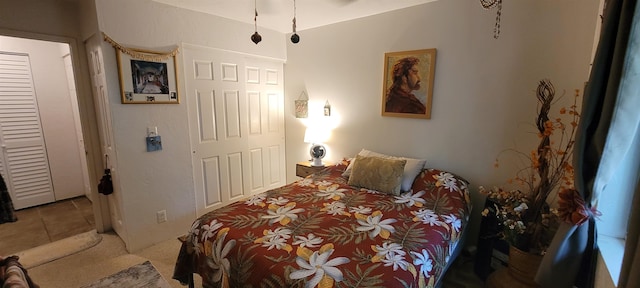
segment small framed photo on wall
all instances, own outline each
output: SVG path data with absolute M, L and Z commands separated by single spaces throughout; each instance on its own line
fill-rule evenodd
M 382 98 L 382 116 L 430 119 L 436 58 L 436 48 L 428 49 L 385 53 L 384 62 L 384 78 Z
M 117 54 L 117 59 L 119 76 L 121 91 L 121 100 L 123 104 L 179 104 L 180 102 L 177 86 L 176 56 L 160 57 L 162 53 L 145 50 L 130 49 L 140 57 L 134 57 L 118 49 Z

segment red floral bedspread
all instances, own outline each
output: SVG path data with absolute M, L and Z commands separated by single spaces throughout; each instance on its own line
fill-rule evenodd
M 470 210 L 467 183 L 462 179 L 448 172 L 431 169 L 425 170 L 416 178 L 411 191 L 395 196 L 349 186 L 341 175 L 346 166 L 342 163 L 309 177 L 276 189 L 265 192 L 208 213 L 197 219 L 184 239 L 175 267 L 174 278 L 186 284 L 191 273 L 196 273 L 203 277 L 203 287 L 433 287 L 440 281 L 467 224 Z

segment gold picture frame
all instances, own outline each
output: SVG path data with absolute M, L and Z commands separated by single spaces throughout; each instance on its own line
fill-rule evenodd
M 427 49 L 384 53 L 384 79 L 382 96 L 381 115 L 384 116 L 429 119 L 430 120 L 436 57 L 436 48 Z
M 177 63 L 176 56 L 161 57 L 165 53 L 139 49 L 129 49 L 143 57 L 133 57 L 117 48 L 117 57 L 118 69 L 121 93 L 121 102 L 124 104 L 180 104 L 180 99 L 178 91 Z

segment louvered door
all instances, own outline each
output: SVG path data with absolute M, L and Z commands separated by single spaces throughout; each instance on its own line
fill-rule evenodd
M 2 153 L 0 160 L 0 168 L 11 195 L 15 209 L 25 208 L 55 201 L 44 139 L 37 104 L 35 91 L 32 78 L 29 56 L 24 54 L 16 54 L 0 52 L 0 142 Z

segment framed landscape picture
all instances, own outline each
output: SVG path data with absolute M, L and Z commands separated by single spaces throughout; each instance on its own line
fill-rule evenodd
M 428 49 L 385 53 L 384 62 L 384 78 L 382 98 L 382 116 L 417 118 L 430 119 L 436 58 L 436 48 Z
M 119 76 L 121 91 L 121 100 L 123 104 L 176 104 L 180 103 L 179 95 L 177 89 L 177 85 L 176 56 L 171 56 L 164 60 L 158 60 L 159 57 L 142 57 L 140 60 L 118 50 L 117 57 Z M 136 49 L 134 51 L 143 55 L 155 56 L 163 54 L 156 52 Z

